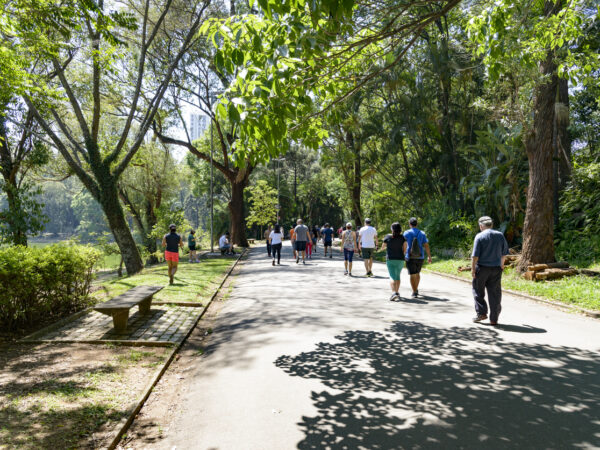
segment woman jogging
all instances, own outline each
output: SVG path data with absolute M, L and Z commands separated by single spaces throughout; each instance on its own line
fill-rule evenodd
M 352 276 L 352 266 L 353 256 L 356 251 L 358 251 L 356 233 L 352 229 L 352 223 L 348 222 L 346 225 L 346 229 L 341 235 L 341 247 L 343 251 L 344 255 L 344 262 L 345 270 L 344 275 Z
M 405 255 L 407 244 L 402 232 L 400 224 L 398 222 L 394 222 L 391 226 L 392 234 L 388 234 L 383 241 L 382 250 L 387 248 L 387 260 L 386 262 L 390 278 L 390 286 L 392 290 L 392 296 L 390 297 L 390 301 L 396 301 L 400 300 L 399 287 L 400 289 L 400 276 L 404 263 Z
M 197 255 L 197 251 L 196 244 L 197 244 L 195 236 L 195 232 L 192 228 L 189 233 L 188 238 L 189 258 L 189 262 L 192 263 L 198 263 L 199 259 Z
M 282 247 L 283 235 L 281 228 L 279 224 L 275 224 L 273 230 L 270 234 L 268 240 L 271 247 L 271 253 L 273 258 L 272 265 L 275 266 L 275 259 L 277 256 L 277 264 L 280 265 L 281 251 Z
M 163 237 L 162 246 L 165 247 L 165 260 L 167 261 L 169 280 L 170 285 L 174 283 L 174 276 L 177 270 L 179 259 L 179 247 L 183 248 L 183 242 L 180 235 L 176 233 L 176 225 L 172 223 L 169 227 L 170 232 Z

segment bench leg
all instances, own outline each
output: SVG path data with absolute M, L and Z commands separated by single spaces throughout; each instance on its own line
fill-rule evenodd
M 140 303 L 139 304 L 139 310 L 140 314 L 145 315 L 149 313 L 150 311 L 152 299 L 152 297 L 151 297 L 146 300 Z
M 117 333 L 121 333 L 126 331 L 129 314 L 129 310 L 117 312 L 112 314 L 114 327 Z

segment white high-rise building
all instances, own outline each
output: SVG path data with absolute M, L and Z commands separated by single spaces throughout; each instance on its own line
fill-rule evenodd
M 190 114 L 190 136 L 193 141 L 201 137 L 205 130 L 208 129 L 209 123 L 209 117 L 204 115 L 196 114 Z

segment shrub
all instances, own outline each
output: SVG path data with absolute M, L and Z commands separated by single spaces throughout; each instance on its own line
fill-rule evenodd
M 100 252 L 88 246 L 58 244 L 40 248 L 30 248 L 16 246 L 0 250 L 0 328 L 11 331 L 20 327 L 29 326 L 42 319 L 57 318 L 81 309 L 90 304 L 89 290 L 93 275 L 93 268 L 100 256 Z

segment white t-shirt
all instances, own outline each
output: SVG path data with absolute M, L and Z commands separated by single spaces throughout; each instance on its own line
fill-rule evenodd
M 282 243 L 282 233 L 276 233 L 273 231 L 272 230 L 269 236 L 271 240 L 271 245 L 280 244 Z
M 224 234 L 219 240 L 219 247 L 222 248 L 228 245 L 227 240 L 227 238 Z
M 361 246 L 364 248 L 375 248 L 375 238 L 377 234 L 376 229 L 371 226 L 363 226 L 359 231 L 359 235 L 361 238 Z

